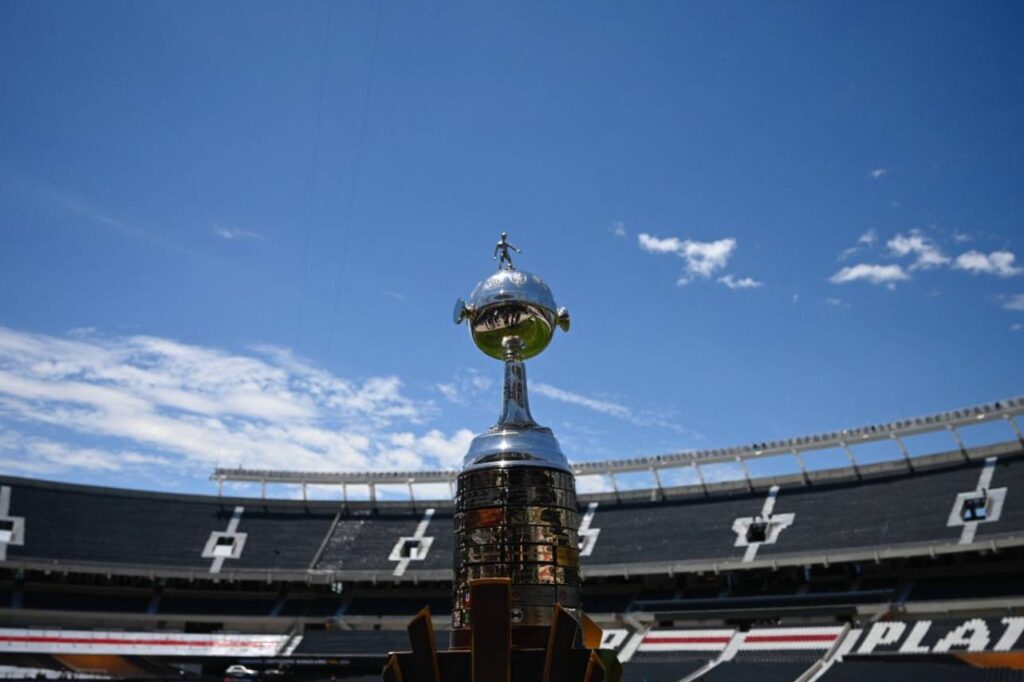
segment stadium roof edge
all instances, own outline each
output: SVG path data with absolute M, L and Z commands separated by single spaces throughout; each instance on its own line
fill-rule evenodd
M 840 449 L 845 451 L 854 470 L 858 467 L 852 448 L 867 443 L 891 439 L 898 444 L 905 460 L 911 458 L 901 439 L 931 432 L 948 431 L 959 450 L 967 457 L 967 451 L 956 429 L 998 420 L 1006 420 L 1023 446 L 1024 436 L 1014 418 L 1024 413 L 1024 395 L 925 416 L 811 435 L 731 447 L 613 460 L 574 463 L 572 467 L 576 476 L 609 475 L 614 483 L 615 474 L 635 472 L 652 472 L 657 480 L 657 488 L 661 488 L 658 470 L 693 467 L 700 477 L 700 467 L 709 464 L 738 461 L 746 468 L 745 462 L 752 459 L 782 455 L 794 455 L 804 473 L 802 454 L 819 450 Z M 312 485 L 369 485 L 372 499 L 376 485 L 407 485 L 412 495 L 412 486 L 424 484 L 453 484 L 458 475 L 456 470 L 349 472 L 318 472 L 262 470 L 239 468 L 216 468 L 209 478 L 220 485 L 227 481 L 236 482 Z

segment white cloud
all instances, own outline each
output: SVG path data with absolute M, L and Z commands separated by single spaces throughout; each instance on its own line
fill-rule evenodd
M 697 278 L 708 278 L 726 266 L 737 245 L 737 241 L 732 238 L 725 238 L 710 242 L 699 242 L 691 240 L 681 240 L 675 237 L 659 238 L 642 232 L 638 237 L 640 248 L 651 253 L 664 254 L 675 254 L 685 261 L 684 271 L 676 284 L 685 285 Z
M 251 231 L 234 228 L 219 226 L 215 226 L 213 230 L 215 234 L 223 239 L 231 241 L 241 239 L 262 240 L 263 238 L 260 234 Z
M 1015 332 L 1024 329 L 1024 324 L 1019 323 L 1015 323 L 1011 325 L 1010 329 Z
M 563 402 L 577 405 L 604 414 L 627 420 L 632 419 L 633 415 L 630 409 L 622 405 L 611 402 L 596 399 L 568 391 L 543 383 L 536 383 L 530 388 L 535 392 L 546 397 Z
M 838 298 L 834 298 L 830 297 L 825 299 L 825 303 L 833 307 L 847 307 L 843 300 Z
M 149 336 L 64 338 L 0 328 L 0 426 L 18 424 L 19 435 L 2 441 L 13 442 L 28 466 L 113 470 L 127 466 L 172 467 L 176 470 L 201 470 L 222 466 L 329 471 L 434 467 L 453 460 L 453 454 L 466 444 L 468 431 L 460 430 L 449 436 L 435 429 L 419 435 L 415 426 L 426 422 L 437 411 L 432 402 L 413 400 L 404 394 L 402 380 L 389 375 L 352 382 L 306 363 L 286 349 L 269 346 L 256 348 L 253 355 L 236 354 Z
M 90 447 L 76 447 L 44 438 L 26 436 L 18 431 L 0 425 L 0 464 L 6 470 L 33 475 L 50 474 L 69 468 L 92 471 L 119 471 L 128 467 L 143 465 L 171 465 L 170 459 L 125 451 L 112 452 Z
M 908 274 L 898 265 L 882 265 L 861 263 L 856 265 L 844 267 L 833 275 L 830 279 L 831 283 L 842 284 L 860 280 L 864 280 L 874 284 L 883 284 L 891 286 L 896 282 L 910 279 Z
M 944 255 L 936 244 L 917 230 L 913 230 L 908 234 L 898 234 L 888 241 L 887 245 L 891 253 L 898 257 L 904 257 L 908 255 L 916 256 L 915 262 L 910 265 L 910 270 L 925 269 L 930 269 L 945 265 L 950 262 L 950 258 Z
M 610 229 L 611 234 L 616 237 L 623 238 L 627 237 L 628 233 L 625 227 L 625 224 L 621 222 L 615 222 Z
M 392 449 L 385 452 L 385 456 L 393 465 L 408 462 L 408 469 L 421 468 L 423 455 L 427 455 L 437 462 L 441 468 L 452 469 L 459 469 L 474 435 L 469 429 L 459 429 L 450 438 L 438 430 L 434 429 L 419 437 L 409 434 L 397 434 L 391 438 Z
M 869 171 L 869 177 L 876 180 L 881 178 L 889 174 L 888 169 L 882 168 L 877 168 Z
M 736 279 L 730 274 L 725 275 L 725 276 L 718 278 L 718 281 L 730 289 L 742 289 L 757 288 L 763 286 L 763 283 L 748 277 L 740 279 Z
M 665 428 L 690 437 L 701 438 L 699 434 L 680 425 L 673 419 L 667 416 L 649 411 L 637 411 L 618 403 L 595 398 L 558 388 L 546 383 L 531 384 L 530 390 L 547 398 L 569 404 L 576 405 L 603 414 L 626 421 L 636 426 Z
M 795 293 L 793 293 L 791 298 L 791 302 L 795 304 L 799 301 L 799 294 Z
M 845 260 L 861 251 L 869 248 L 877 241 L 877 233 L 874 229 L 870 229 L 861 235 L 854 246 L 846 249 L 840 253 L 839 260 Z
M 1011 296 L 1004 302 L 1003 307 L 1008 310 L 1019 311 L 1024 311 L 1024 294 L 1018 294 Z
M 458 376 L 452 382 L 439 383 L 435 385 L 435 389 L 445 398 L 455 404 L 464 405 L 474 402 L 479 398 L 481 394 L 489 390 L 493 384 L 493 380 L 474 369 L 470 369 L 464 373 Z
M 989 274 L 1004 277 L 1014 276 L 1024 272 L 1024 268 L 1014 266 L 1015 255 L 1008 251 L 997 251 L 985 254 L 975 250 L 971 250 L 958 256 L 954 264 L 955 268 L 967 271 L 973 274 Z

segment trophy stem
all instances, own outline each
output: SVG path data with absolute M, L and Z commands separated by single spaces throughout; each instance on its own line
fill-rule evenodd
M 515 337 L 509 337 L 504 341 L 505 351 L 505 365 L 502 409 L 498 422 L 500 427 L 532 428 L 537 426 L 530 412 L 528 400 L 526 373 L 523 357 L 521 340 Z

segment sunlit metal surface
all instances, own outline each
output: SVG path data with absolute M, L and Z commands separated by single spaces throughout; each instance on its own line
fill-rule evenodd
M 505 338 L 514 337 L 522 341 L 522 358 L 528 359 L 537 355 L 547 347 L 557 326 L 568 329 L 568 312 L 556 305 L 552 292 L 545 282 L 537 275 L 512 269 L 502 269 L 476 285 L 467 304 L 457 300 L 454 318 L 457 324 L 468 317 L 471 336 L 479 349 L 486 354 L 497 359 L 505 359 Z
M 575 491 L 575 479 L 552 431 L 535 423 L 529 408 L 525 360 L 541 353 L 550 343 L 557 327 L 567 331 L 571 323 L 567 310 L 557 307 L 551 290 L 539 276 L 515 270 L 508 250 L 519 251 L 509 243 L 503 232 L 494 253 L 500 270 L 476 285 L 467 304 L 457 300 L 453 318 L 456 324 L 468 319 L 471 336 L 477 348 L 487 355 L 504 361 L 502 405 L 497 424 L 473 440 L 457 480 L 453 590 L 453 642 L 471 628 L 470 580 L 505 577 L 511 581 L 511 628 L 522 633 L 550 626 L 555 603 L 566 609 L 577 609 L 580 602 L 579 553 L 577 531 L 580 522 Z M 539 590 L 547 585 L 555 589 L 545 592 Z

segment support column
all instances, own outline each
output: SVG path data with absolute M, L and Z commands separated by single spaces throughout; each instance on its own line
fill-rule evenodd
M 900 449 L 901 453 L 909 471 L 913 472 L 914 468 L 908 451 L 902 440 L 895 433 L 891 433 L 891 437 L 897 444 Z
M 945 426 L 956 442 L 959 449 L 965 461 L 969 461 L 969 456 L 956 427 L 950 425 Z
M 741 457 L 737 456 L 736 460 L 740 463 L 744 473 L 745 479 L 747 483 L 749 491 L 753 492 L 754 489 L 750 475 L 749 468 L 745 460 Z
M 666 496 L 665 495 L 660 476 L 656 467 L 651 467 L 651 472 L 655 480 L 657 493 L 660 500 L 664 500 Z
M 706 496 L 710 494 L 705 480 L 703 476 L 702 472 L 698 463 L 694 462 L 693 466 L 696 473 L 701 486 Z
M 857 478 L 860 479 L 861 475 L 859 468 L 856 462 L 855 457 L 851 449 L 845 441 L 840 441 L 840 444 L 846 453 L 850 461 L 852 467 Z
M 803 481 L 806 485 L 810 484 L 809 476 L 807 471 L 805 465 L 803 458 L 801 454 L 795 447 L 792 451 L 797 461 Z
M 1022 435 L 1022 432 L 1012 415 L 1005 415 L 1005 417 L 1008 422 L 1016 435 L 1017 438 L 1021 445 L 1024 446 L 1024 435 Z

